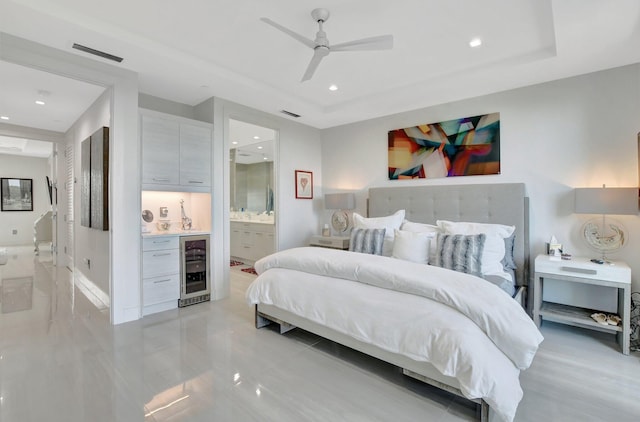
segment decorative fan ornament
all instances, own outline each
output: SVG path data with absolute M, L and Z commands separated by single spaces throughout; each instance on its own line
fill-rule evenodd
M 333 213 L 331 221 L 333 229 L 338 233 L 342 233 L 346 232 L 350 225 L 349 217 L 346 211 L 339 210 Z
M 332 52 L 368 50 L 384 50 L 393 48 L 393 35 L 384 35 L 355 40 L 330 46 L 329 41 L 323 29 L 323 23 L 329 19 L 330 14 L 328 10 L 323 8 L 318 8 L 311 11 L 311 16 L 319 25 L 315 40 L 307 38 L 265 17 L 261 18 L 262 21 L 285 33 L 315 51 L 312 58 L 302 78 L 302 82 L 311 79 L 322 59 Z
M 582 226 L 582 234 L 584 239 L 588 246 L 594 250 L 599 252 L 604 256 L 608 253 L 615 252 L 625 246 L 626 242 L 626 230 L 622 224 L 612 219 L 607 219 L 606 223 L 603 223 L 602 219 L 590 219 Z

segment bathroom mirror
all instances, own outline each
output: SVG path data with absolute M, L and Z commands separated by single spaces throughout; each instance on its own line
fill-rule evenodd
M 271 129 L 244 122 L 230 118 L 229 123 L 230 155 L 230 189 L 230 206 L 233 211 L 246 211 L 254 213 L 269 213 L 274 211 L 274 155 L 276 131 Z

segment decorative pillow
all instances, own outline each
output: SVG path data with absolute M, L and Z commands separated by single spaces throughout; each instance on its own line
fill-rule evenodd
M 385 238 L 382 255 L 387 256 L 391 256 L 393 249 L 394 230 L 400 228 L 405 216 L 405 210 L 399 210 L 389 216 L 373 218 L 366 218 L 357 213 L 353 213 L 354 229 L 385 229 Z
M 445 233 L 452 234 L 472 235 L 479 234 L 485 234 L 486 238 L 483 251 L 482 260 L 482 275 L 496 275 L 513 281 L 513 277 L 511 273 L 505 271 L 502 262 L 505 257 L 505 239 L 512 235 L 515 230 L 515 226 L 509 226 L 498 224 L 467 222 L 454 222 L 443 220 L 438 220 L 437 224 Z
M 392 257 L 418 263 L 425 264 L 429 264 L 429 250 L 432 239 L 436 237 L 436 233 L 415 232 L 400 230 L 395 230 L 394 242 L 393 247 Z
M 349 247 L 350 251 L 370 254 L 381 255 L 383 250 L 383 246 L 385 239 L 385 228 L 381 229 L 353 229 L 351 235 Z
M 435 260 L 435 265 L 441 267 L 478 276 L 482 276 L 481 267 L 481 259 L 483 252 L 486 236 L 485 234 L 468 235 L 454 234 L 437 234 L 437 250 Z
M 429 251 L 429 257 L 428 262 L 432 264 L 435 260 L 435 255 L 437 244 L 437 234 L 442 232 L 438 226 L 433 225 L 429 224 L 412 222 L 405 219 L 400 229 L 404 231 L 416 232 L 421 233 L 432 233 L 433 235 L 430 242 Z
M 506 270 L 516 270 L 517 268 L 514 257 L 515 233 L 510 236 L 504 239 L 505 247 L 505 255 L 502 261 L 503 268 Z

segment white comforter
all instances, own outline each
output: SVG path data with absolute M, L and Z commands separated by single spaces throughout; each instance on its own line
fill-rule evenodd
M 460 383 L 463 394 L 469 398 L 483 398 L 502 420 L 512 420 L 522 396 L 518 378 L 520 370 L 530 365 L 542 337 L 532 321 L 515 301 L 494 285 L 476 277 L 439 268 L 384 257 L 319 248 L 297 248 L 276 253 L 257 262 L 255 268 L 260 275 L 249 288 L 246 295 L 249 304 L 266 303 L 288 311 L 364 342 L 418 361 L 428 361 L 445 375 L 455 377 Z

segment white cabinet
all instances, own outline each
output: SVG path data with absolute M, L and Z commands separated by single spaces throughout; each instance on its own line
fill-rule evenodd
M 177 307 L 180 294 L 180 262 L 179 239 L 174 236 L 153 236 L 143 238 L 143 247 L 142 268 L 143 284 L 142 288 L 143 298 L 143 316 Z
M 142 154 L 142 184 L 151 184 L 176 185 L 180 184 L 179 162 L 178 158 L 180 153 L 179 134 L 179 123 L 168 119 L 151 116 L 142 115 L 141 120 Z
M 211 146 L 212 130 L 208 127 L 204 127 L 181 123 L 180 126 L 180 184 L 186 186 L 210 186 L 211 182 Z
M 256 261 L 261 258 L 275 252 L 275 230 L 273 224 L 242 222 L 231 222 L 231 229 L 230 252 L 231 256 L 251 261 Z
M 143 111 L 141 115 L 142 173 L 142 182 L 144 190 L 160 190 L 206 192 L 210 190 L 211 178 L 212 125 L 156 112 Z

